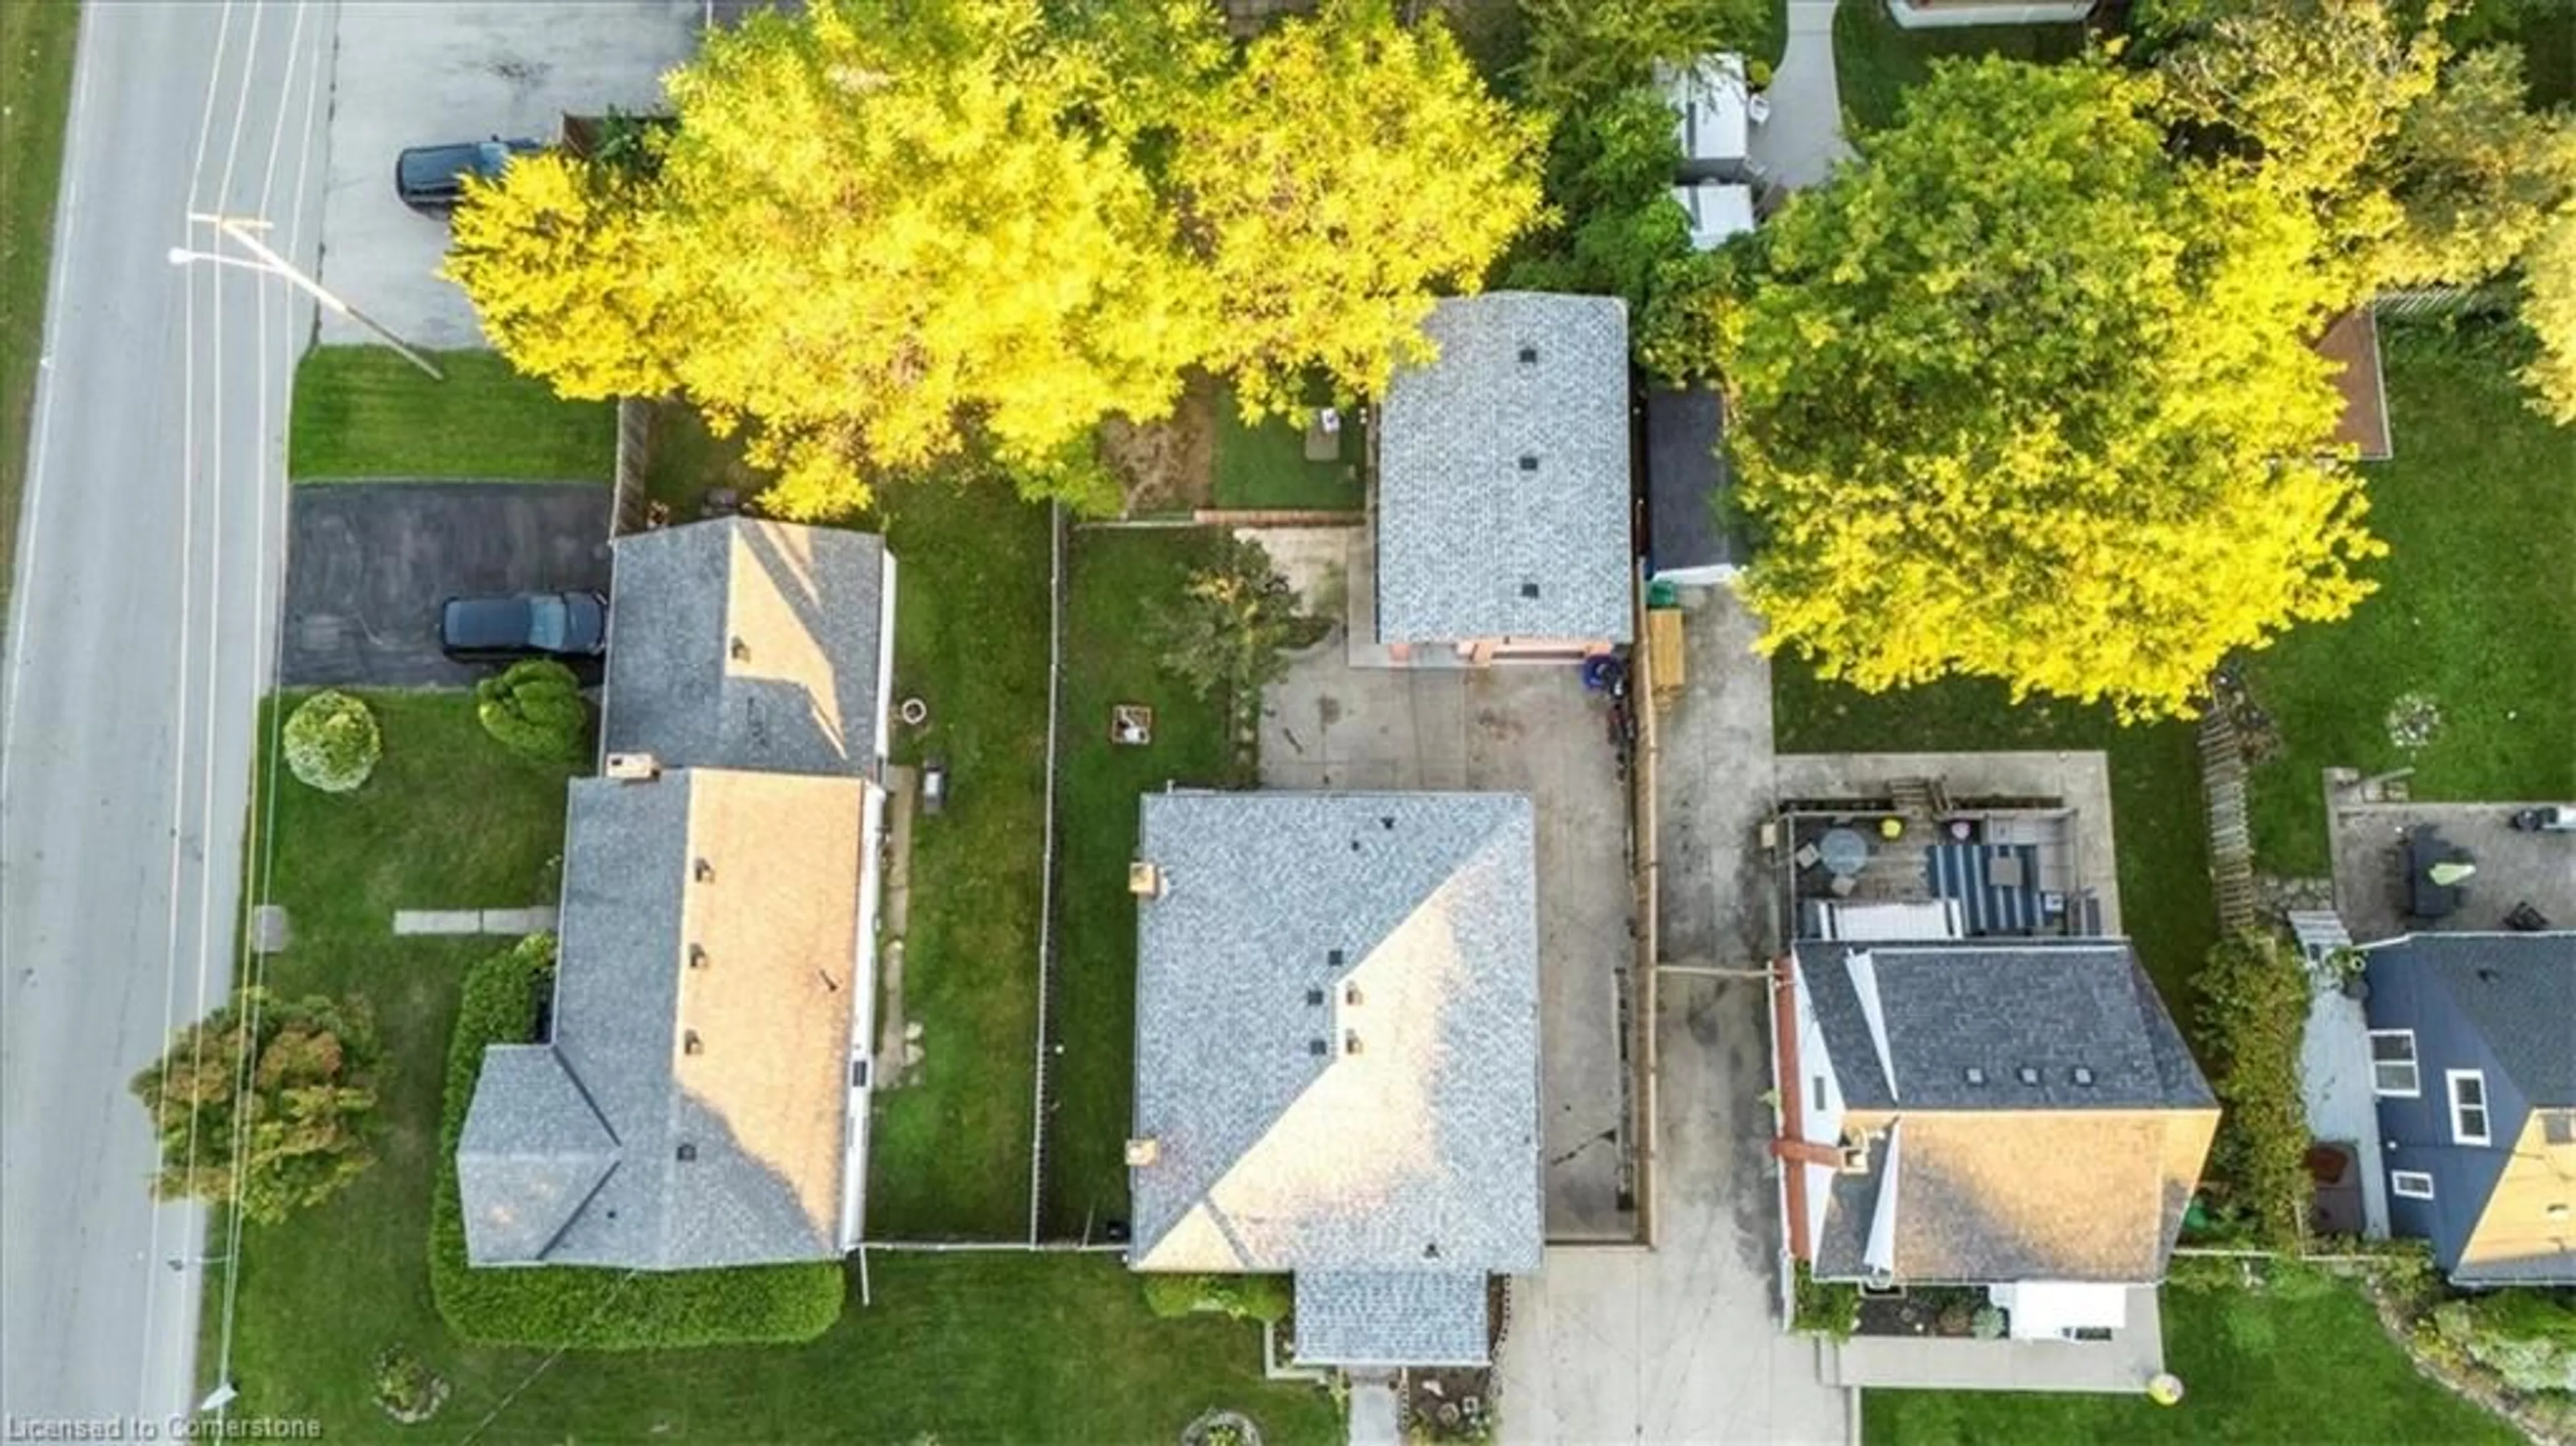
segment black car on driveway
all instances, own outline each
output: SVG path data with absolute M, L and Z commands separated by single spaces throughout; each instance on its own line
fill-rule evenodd
M 515 156 L 542 151 L 545 144 L 533 139 L 505 139 L 495 136 L 486 141 L 443 144 L 408 148 L 398 155 L 395 178 L 397 194 L 406 206 L 425 215 L 444 216 L 460 202 L 465 178 L 469 175 L 496 182 Z
M 442 652 L 453 661 L 472 664 L 510 662 L 528 658 L 553 658 L 568 662 L 592 661 L 604 653 L 607 615 L 606 599 L 594 591 L 446 598 L 439 612 L 439 642 Z

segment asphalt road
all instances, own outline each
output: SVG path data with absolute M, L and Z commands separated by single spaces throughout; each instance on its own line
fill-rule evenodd
M 335 5 L 90 0 L 82 23 L 18 578 L 0 673 L 0 1408 L 14 1432 L 51 1418 L 161 1420 L 190 1406 L 221 1367 L 194 1359 L 200 1275 L 225 1244 L 204 1239 L 204 1212 L 147 1200 L 154 1142 L 126 1082 L 156 1057 L 169 1031 L 223 999 L 231 978 L 256 697 L 272 668 L 283 533 L 283 432 L 291 359 L 310 332 L 310 308 L 272 276 L 199 264 L 175 269 L 170 248 L 227 249 L 190 209 L 266 215 L 271 245 L 308 265 L 314 260 Z

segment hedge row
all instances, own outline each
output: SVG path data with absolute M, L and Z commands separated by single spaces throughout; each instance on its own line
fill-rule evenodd
M 539 934 L 468 971 L 449 1054 L 442 1120 L 439 1178 L 430 1239 L 430 1277 L 438 1311 L 458 1336 L 476 1344 L 619 1350 L 806 1341 L 825 1333 L 840 1317 L 846 1294 L 844 1271 L 836 1261 L 643 1275 L 581 1267 L 470 1268 L 467 1261 L 455 1155 L 487 1044 L 529 1042 L 536 1030 L 541 992 L 551 981 L 554 940 Z
M 2311 1143 L 2301 1085 L 2301 1053 L 2311 985 L 2303 965 L 2268 934 L 2243 934 L 2219 942 L 2195 982 L 2202 997 L 2199 1024 L 2204 1058 L 2214 1063 L 2212 1086 L 2224 1108 L 2211 1159 L 2211 1174 L 2260 1245 L 2276 1250 L 2297 1250 L 2312 1206 L 2314 1184 L 2305 1159 Z

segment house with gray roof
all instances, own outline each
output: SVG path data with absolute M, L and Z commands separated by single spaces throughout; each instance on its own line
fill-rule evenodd
M 571 782 L 549 1037 L 488 1048 L 456 1153 L 468 1258 L 476 1266 L 577 1265 L 659 1271 L 835 1259 L 858 1241 L 865 1179 L 883 792 L 877 782 L 894 567 L 879 538 L 730 518 L 621 542 L 611 612 L 604 775 Z
M 1631 427 L 1627 318 L 1616 298 L 1504 292 L 1439 301 L 1424 328 L 1437 359 L 1396 370 L 1382 405 L 1378 430 L 1374 605 L 1377 639 L 1399 661 L 1576 658 L 1632 640 Z
M 2219 1119 L 2216 1100 L 2128 942 L 2116 939 L 1911 942 L 1799 940 L 1781 964 L 1773 1027 L 1786 1239 L 1819 1280 L 1987 1287 L 2015 1339 L 2046 1339 L 2124 1326 L 2129 1289 L 2161 1281 Z
M 1141 800 L 1140 858 L 1132 873 L 1138 913 L 1136 1104 L 1130 1163 L 1135 1271 L 1293 1274 L 1299 1360 L 1334 1365 L 1479 1365 L 1489 1361 L 1489 1277 L 1537 1270 L 1542 1240 L 1535 853 L 1531 802 L 1514 795 L 1168 792 Z
M 2430 1241 L 2436 1264 L 2456 1286 L 2576 1285 L 2576 931 L 2520 933 L 2417 933 L 2361 946 L 2373 1100 L 2380 1133 L 2379 1159 L 2363 1166 L 2385 1171 L 2391 1233 Z
M 616 543 L 602 735 L 605 753 L 650 755 L 669 767 L 709 766 L 807 774 L 874 775 L 886 749 L 886 696 L 890 685 L 896 564 L 878 535 L 735 516 L 628 535 Z

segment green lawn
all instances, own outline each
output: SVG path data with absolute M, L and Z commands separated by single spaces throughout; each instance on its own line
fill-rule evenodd
M 1172 781 L 1211 786 L 1249 782 L 1234 762 L 1221 707 L 1202 702 L 1160 670 L 1143 630 L 1156 605 L 1177 594 L 1190 567 L 1208 556 L 1219 534 L 1212 530 L 1100 530 L 1077 532 L 1071 549 L 1059 809 L 1059 980 L 1054 1035 L 1065 1047 L 1058 1059 L 1046 1186 L 1045 1228 L 1052 1237 L 1077 1238 L 1087 1222 L 1126 1217 L 1127 1179 L 1121 1150 L 1132 1118 L 1136 912 L 1124 876 L 1136 849 L 1139 796 Z M 1111 706 L 1124 701 L 1154 708 L 1153 740 L 1147 747 L 1122 747 L 1108 741 Z
M 2501 327 L 2472 325 L 2453 335 L 2436 327 L 2386 325 L 2383 334 L 2395 459 L 2365 468 L 2372 530 L 2390 544 L 2391 555 L 2367 566 L 2381 588 L 2342 623 L 2306 626 L 2253 659 L 2249 674 L 2256 701 L 2277 719 L 2284 750 L 2254 775 L 2252 801 L 2257 856 L 2270 872 L 2321 876 L 2329 868 L 2320 771 L 2339 764 L 2372 772 L 2413 765 L 2415 796 L 2461 801 L 2576 797 L 2576 626 L 2570 623 L 2566 541 L 2576 533 L 2576 429 L 2553 427 L 2524 405 L 2510 336 Z M 2445 721 L 2434 743 L 2410 755 L 2389 741 L 2384 721 L 2391 700 L 2413 691 L 2434 697 Z
M 2038 25 L 1979 25 L 1909 31 L 1895 24 L 1879 0 L 1859 0 L 1836 7 L 1833 40 L 1838 90 L 1849 122 L 1863 131 L 1885 128 L 1897 121 L 1902 92 L 1928 78 L 1933 61 L 1947 57 L 1995 54 L 2026 61 L 2055 64 L 2082 52 L 2085 30 L 2077 23 Z
M 2205 819 L 2193 730 L 2182 723 L 2123 728 L 2105 708 L 2036 701 L 2012 707 L 2001 685 L 1966 679 L 1875 696 L 1816 679 L 1807 665 L 1782 657 L 1774 660 L 1776 739 L 1781 752 L 2101 750 L 2108 754 L 2123 924 L 2177 1017 L 2188 1017 L 2191 997 L 2188 985 L 2216 937 L 2215 905 L 2208 875 Z
M 1029 1221 L 1047 702 L 1049 541 L 1046 511 L 1019 501 L 1005 479 L 923 482 L 888 488 L 880 496 L 899 569 L 895 698 L 920 697 L 930 718 L 919 731 L 896 725 L 895 750 L 903 762 L 940 755 L 950 769 L 951 799 L 944 814 L 915 820 L 903 990 L 904 1016 L 923 1025 L 924 1062 L 918 1081 L 877 1094 L 867 1226 L 870 1239 L 1025 1239 Z
M 519 375 L 494 353 L 466 350 L 435 355 L 447 379 L 435 381 L 388 348 L 333 346 L 309 350 L 298 366 L 289 437 L 289 477 L 300 481 L 386 479 L 611 480 L 615 447 L 614 407 L 607 403 L 562 401 L 544 381 Z
M 76 0 L 57 0 L 55 4 L 0 4 L 0 621 L 7 619 L 13 587 L 18 515 L 29 459 L 31 417 L 49 278 L 50 245 L 71 89 L 80 7 Z
M 2275 1443 L 2279 1446 L 2447 1446 L 2447 1442 L 2507 1446 L 2522 1439 L 2511 1427 L 2418 1375 L 2357 1290 L 2339 1286 L 2306 1298 L 2168 1289 L 2162 1296 L 2168 1368 L 2186 1383 L 2187 1398 L 2175 1408 L 2159 1407 L 2139 1397 L 1889 1391 L 1865 1392 L 1861 1434 L 1867 1446 L 2156 1446 L 2160 1443 Z
M 1216 508 L 1357 511 L 1365 506 L 1364 488 L 1359 476 L 1359 459 L 1365 456 L 1365 429 L 1345 410 L 1340 442 L 1340 461 L 1312 462 L 1304 456 L 1304 427 L 1276 416 L 1258 426 L 1246 426 L 1230 389 L 1220 391 L 1214 400 L 1213 501 Z

